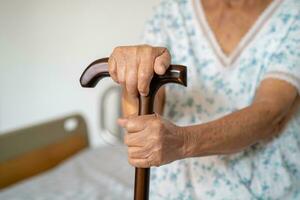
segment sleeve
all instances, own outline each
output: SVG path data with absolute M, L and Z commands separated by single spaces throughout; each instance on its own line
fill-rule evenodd
M 161 4 L 154 8 L 154 12 L 151 18 L 146 22 L 142 36 L 141 40 L 143 44 L 147 44 L 152 46 L 156 46 L 167 47 L 169 46 L 168 38 L 165 23 L 164 23 L 166 16 L 166 11 L 165 6 L 163 3 L 159 3 Z
M 278 49 L 271 56 L 268 64 L 268 68 L 263 79 L 270 78 L 274 78 L 286 81 L 292 85 L 297 89 L 299 96 L 300 94 L 300 14 L 295 16 L 295 20 L 290 27 L 287 33 L 281 41 Z

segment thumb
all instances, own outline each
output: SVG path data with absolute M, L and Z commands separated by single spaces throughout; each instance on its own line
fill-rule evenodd
M 166 71 L 170 65 L 171 60 L 171 56 L 169 52 L 166 48 L 161 48 L 161 55 L 157 56 L 154 62 L 154 69 L 155 73 L 161 75 L 165 74 Z

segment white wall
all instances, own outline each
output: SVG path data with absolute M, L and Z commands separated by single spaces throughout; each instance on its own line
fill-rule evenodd
M 80 88 L 78 80 L 85 66 L 95 59 L 109 55 L 114 46 L 138 43 L 146 19 L 151 15 L 152 7 L 157 4 L 159 0 L 52 0 L 0 0 L 0 132 L 4 132 L 47 120 L 75 112 L 81 112 L 88 121 L 89 130 L 93 139 L 93 144 L 99 143 L 99 96 L 101 92 L 100 88 L 90 90 Z

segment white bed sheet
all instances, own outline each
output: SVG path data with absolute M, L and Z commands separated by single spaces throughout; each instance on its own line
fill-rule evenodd
M 98 148 L 85 150 L 66 161 L 55 168 L 47 172 L 37 176 L 0 191 L 0 200 L 65 200 L 69 199 L 76 200 L 121 200 L 133 199 L 134 172 L 134 168 L 129 165 L 127 161 L 127 155 L 124 147 L 108 146 Z

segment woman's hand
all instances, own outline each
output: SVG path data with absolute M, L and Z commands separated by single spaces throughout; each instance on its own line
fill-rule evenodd
M 181 128 L 175 125 L 164 119 L 160 116 L 156 114 L 146 115 L 119 119 L 118 123 L 127 131 L 124 141 L 128 148 L 128 159 L 130 164 L 136 167 L 147 168 L 153 166 L 160 166 L 171 162 L 180 159 L 184 158 L 185 152 L 185 140 L 183 132 Z
M 139 92 L 142 96 L 146 96 L 149 91 L 149 86 L 154 72 L 161 75 L 165 73 L 169 66 L 171 57 L 169 52 L 166 48 L 162 47 L 154 47 L 147 45 L 138 45 L 136 46 L 128 46 L 116 47 L 110 57 L 108 62 L 109 66 L 109 72 L 113 80 L 120 84 L 124 86 L 129 95 L 137 96 Z
M 154 73 L 161 75 L 165 73 L 170 64 L 171 57 L 169 52 L 166 48 L 162 47 L 154 47 L 147 45 L 139 45 L 135 46 L 126 46 L 116 47 L 110 57 L 108 62 L 109 66 L 109 72 L 113 80 L 123 86 L 123 96 L 122 94 L 123 111 L 125 116 L 131 115 L 137 113 L 138 105 L 138 95 L 146 96 L 149 92 L 149 86 Z

